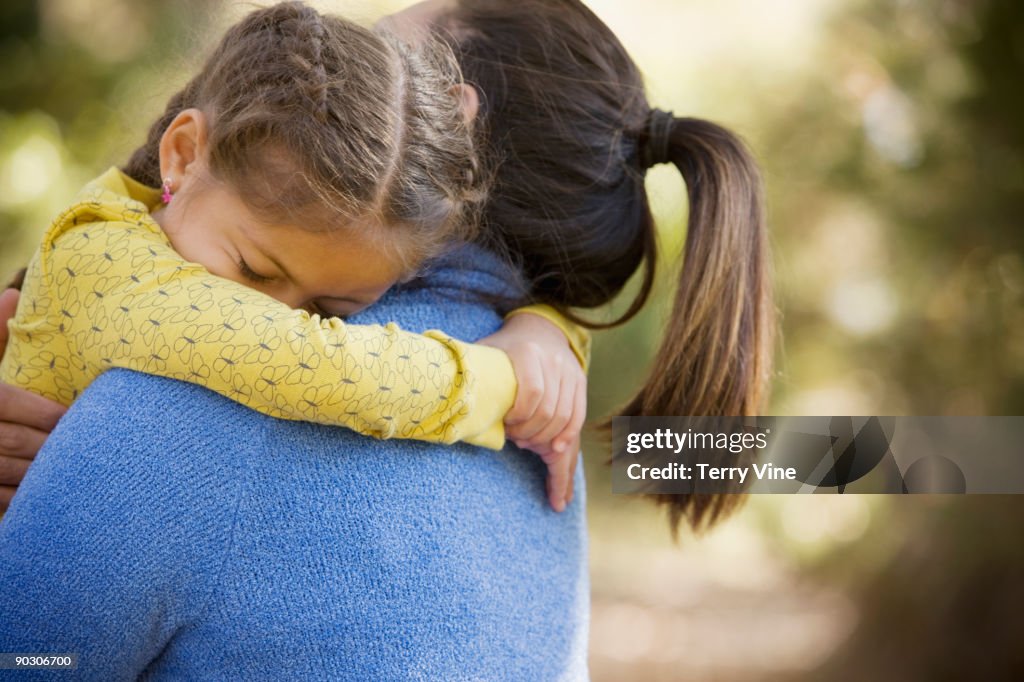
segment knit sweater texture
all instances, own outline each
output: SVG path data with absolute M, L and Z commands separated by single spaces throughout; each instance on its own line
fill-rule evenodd
M 0 670 L 0 679 L 365 680 L 585 680 L 589 608 L 584 481 L 578 468 L 575 500 L 562 515 L 551 511 L 545 498 L 545 467 L 536 456 L 509 446 L 499 453 L 464 444 L 448 446 L 412 441 L 376 441 L 343 428 L 273 419 L 196 385 L 117 368 L 100 376 L 71 407 L 33 464 L 0 527 L 0 652 L 78 653 L 78 669 L 65 673 Z M 496 258 L 469 246 L 436 266 L 424 282 L 393 292 L 352 321 L 365 325 L 393 321 L 414 332 L 437 327 L 472 341 L 498 329 L 502 318 L 470 292 L 497 294 L 511 286 Z

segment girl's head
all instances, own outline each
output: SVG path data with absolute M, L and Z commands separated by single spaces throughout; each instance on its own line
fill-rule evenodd
M 612 32 L 578 0 L 431 0 L 396 17 L 396 24 L 429 24 L 452 44 L 467 82 L 479 88 L 481 104 L 477 125 L 485 147 L 493 151 L 494 185 L 482 215 L 486 238 L 517 261 L 530 280 L 534 298 L 558 306 L 592 307 L 608 303 L 643 265 L 639 294 L 617 324 L 635 315 L 652 293 L 658 248 L 644 181 L 646 170 L 655 163 L 671 162 L 680 170 L 688 190 L 689 213 L 683 262 L 671 315 L 648 381 L 622 413 L 626 415 L 751 415 L 762 407 L 769 377 L 775 324 L 770 282 L 768 241 L 759 173 L 751 154 L 734 134 L 707 121 L 661 115 L 648 102 L 638 68 Z M 673 526 L 685 518 L 693 527 L 713 520 L 738 503 L 739 495 L 666 497 Z
M 239 279 L 298 307 L 329 296 L 366 304 L 467 228 L 472 208 L 482 195 L 470 131 L 458 98 L 459 71 L 449 49 L 427 41 L 410 48 L 388 36 L 321 13 L 298 2 L 288 2 L 252 12 L 227 32 L 198 75 L 171 99 L 163 116 L 151 128 L 148 141 L 129 161 L 124 171 L 143 183 L 159 187 L 168 180 L 175 199 L 157 215 L 175 246 L 186 258 L 202 263 L 217 274 Z M 352 305 L 335 305 L 329 313 L 353 312 Z

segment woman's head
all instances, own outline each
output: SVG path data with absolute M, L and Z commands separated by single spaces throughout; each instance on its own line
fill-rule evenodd
M 644 171 L 637 163 L 639 136 L 628 132 L 642 130 L 649 109 L 638 69 L 610 30 L 580 2 L 533 0 L 511 3 L 500 0 L 432 0 L 409 9 L 403 17 L 415 21 L 432 20 L 436 33 L 450 40 L 467 82 L 480 89 L 481 108 L 478 124 L 484 148 L 492 154 L 496 185 L 482 213 L 486 230 L 480 237 L 513 257 L 529 279 L 535 298 L 555 305 L 587 308 L 605 304 L 620 291 L 648 254 L 645 233 L 653 236 L 644 189 Z
M 638 296 L 617 324 L 637 314 L 652 292 L 658 248 L 655 229 L 644 184 L 646 170 L 656 162 L 673 162 L 686 182 L 690 206 L 683 261 L 670 320 L 647 383 L 621 413 L 628 415 L 750 415 L 761 409 L 771 366 L 774 308 L 771 298 L 767 232 L 759 173 L 755 162 L 738 137 L 718 125 L 696 119 L 669 117 L 655 112 L 647 99 L 638 68 L 612 32 L 578 0 L 451 0 L 426 3 L 403 18 L 427 22 L 452 44 L 467 82 L 479 88 L 481 104 L 477 127 L 494 166 L 492 191 L 482 215 L 483 238 L 509 254 L 529 278 L 534 298 L 557 306 L 594 307 L 609 302 L 642 266 L 644 271 Z M 673 524 L 684 518 L 694 526 L 717 517 L 737 503 L 738 495 L 682 497 L 661 500 L 670 505 Z
M 309 232 L 334 233 L 338 238 L 361 239 L 389 257 L 405 275 L 472 224 L 470 214 L 481 193 L 471 134 L 453 89 L 461 80 L 450 50 L 430 42 L 411 48 L 381 32 L 368 30 L 336 17 L 326 16 L 298 2 L 286 2 L 253 12 L 229 29 L 199 73 L 170 101 L 163 116 L 152 127 L 147 144 L 135 153 L 124 170 L 138 181 L 157 187 L 169 178 L 176 202 L 183 214 L 188 193 L 216 187 L 228 192 L 263 222 L 300 227 Z M 184 115 L 194 127 L 195 149 L 182 155 L 168 135 Z

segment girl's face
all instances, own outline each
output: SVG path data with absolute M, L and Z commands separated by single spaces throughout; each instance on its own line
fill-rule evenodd
M 162 177 L 171 178 L 174 195 L 169 205 L 152 212 L 174 248 L 185 259 L 202 265 L 211 273 L 256 289 L 294 308 L 300 308 L 330 316 L 348 316 L 374 303 L 405 273 L 401 263 L 366 236 L 380 229 L 380 225 L 338 225 L 334 230 L 312 231 L 301 226 L 264 221 L 227 184 L 214 180 L 205 162 L 203 114 L 189 109 L 171 123 L 161 144 Z
M 197 182 L 182 187 L 167 206 L 154 214 L 176 251 L 187 260 L 201 264 L 214 275 L 235 281 L 262 292 L 294 308 L 302 308 L 328 316 L 349 316 L 374 303 L 401 277 L 402 270 L 399 264 L 389 261 L 379 246 L 360 236 L 361 228 L 322 232 L 313 232 L 297 226 L 264 222 L 254 215 L 241 199 L 222 183 L 206 179 L 201 185 Z

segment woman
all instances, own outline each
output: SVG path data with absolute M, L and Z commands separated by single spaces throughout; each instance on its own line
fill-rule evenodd
M 646 102 L 635 66 L 608 30 L 578 2 L 467 2 L 421 5 L 414 18 L 446 33 L 459 51 L 466 76 L 481 89 L 484 129 L 502 162 L 496 168 L 498 190 L 486 214 L 493 250 L 510 256 L 530 277 L 534 299 L 563 305 L 592 306 L 607 302 L 646 261 L 644 285 L 626 317 L 636 314 L 650 293 L 656 252 L 653 226 L 643 186 L 644 171 L 656 162 L 671 161 L 684 173 L 691 205 L 684 267 L 669 329 L 655 365 L 659 371 L 627 408 L 627 414 L 747 414 L 758 410 L 768 372 L 772 326 L 764 221 L 756 166 L 734 136 L 712 124 L 655 113 Z M 358 662 L 360 672 L 380 677 L 418 661 L 417 677 L 573 679 L 585 676 L 586 587 L 584 530 L 580 497 L 557 524 L 538 514 L 543 500 L 524 506 L 525 491 L 540 480 L 535 461 L 504 453 L 495 460 L 416 444 L 400 457 L 430 455 L 422 478 L 396 477 L 378 450 L 386 446 L 302 425 L 242 426 L 238 440 L 249 449 L 229 461 L 243 472 L 256 457 L 259 485 L 247 496 L 241 520 L 254 518 L 249 509 L 268 511 L 242 530 L 242 539 L 270 537 L 269 568 L 297 553 L 287 585 L 299 585 L 298 595 L 315 594 L 336 582 L 347 588 L 313 603 L 299 598 L 299 611 L 312 619 L 270 620 L 274 639 L 295 652 L 319 637 Z M 143 446 L 147 439 L 173 439 L 174 427 L 158 420 L 169 407 L 161 401 L 139 437 L 118 406 L 155 389 L 167 393 L 172 404 L 186 400 L 152 378 L 114 372 L 87 392 L 33 468 L 23 500 L 39 499 L 48 486 L 67 490 L 82 472 L 54 471 L 55 452 L 85 441 L 94 451 Z M 385 314 L 415 329 L 426 308 L 469 338 L 486 332 L 488 309 L 482 302 L 464 303 L 450 322 L 438 304 L 460 285 L 500 297 L 508 288 L 452 279 L 460 271 L 441 269 L 421 289 L 396 292 L 369 315 Z M 284 606 L 275 571 L 260 570 L 261 544 L 237 553 L 249 563 L 224 562 L 227 588 L 200 581 L 209 608 L 184 619 L 223 614 L 271 615 Z M 173 502 L 152 529 L 162 530 L 194 504 L 221 514 L 225 496 L 187 490 L 209 480 L 208 457 L 192 456 L 167 466 L 168 475 L 185 468 Z M 669 498 L 672 520 L 699 525 L 722 515 L 735 497 Z M 278 449 L 309 451 L 310 467 L 292 473 L 275 495 L 269 462 Z M 358 571 L 347 581 L 324 554 L 321 529 L 336 529 Z M 151 671 L 185 664 L 189 625 L 169 636 Z M 458 489 L 417 485 L 443 462 L 462 483 Z M 180 541 L 160 555 L 178 568 L 171 575 L 187 576 L 190 547 Z M 239 419 L 210 404 L 190 417 L 211 422 L 210 437 L 221 434 L 219 418 Z M 327 500 L 351 501 L 361 512 L 325 519 Z M 323 461 L 345 454 L 348 481 L 333 480 Z M 469 272 L 500 272 L 491 256 L 475 250 Z M 105 470 L 115 492 L 133 489 L 115 462 Z M 417 556 L 423 581 L 409 582 L 410 571 L 396 546 Z M 314 647 L 314 668 L 328 671 L 328 654 Z M 89 436 L 105 424 L 117 427 L 114 437 Z M 266 668 L 294 672 L 278 659 L 261 660 Z M 228 465 L 214 484 L 224 486 L 236 470 Z M 258 434 L 263 448 L 256 453 L 248 434 Z M 42 514 L 46 501 L 22 503 Z M 373 480 L 373 498 L 361 491 L 366 480 Z M 300 495 L 312 482 L 322 495 Z M 340 627 L 330 610 L 349 616 Z M 151 633 L 164 633 L 159 623 L 148 622 Z M 186 589 L 189 580 L 163 580 Z
M 576 472 L 576 500 L 560 515 L 546 505 L 543 461 L 511 446 L 499 454 L 472 447 L 368 439 L 346 430 L 268 418 L 192 385 L 116 369 L 102 375 L 80 397 L 37 457 L 0 529 L 0 651 L 78 653 L 78 674 L 87 679 L 179 678 L 184 679 L 585 679 L 588 601 L 583 473 Z M 477 339 L 498 329 L 502 318 L 486 304 L 465 296 L 465 290 L 496 296 L 508 290 L 507 269 L 484 249 L 472 248 L 437 266 L 422 286 L 392 293 L 352 321 L 362 323 L 396 321 L 406 329 L 445 328 L 463 338 Z

